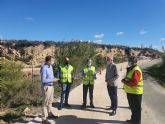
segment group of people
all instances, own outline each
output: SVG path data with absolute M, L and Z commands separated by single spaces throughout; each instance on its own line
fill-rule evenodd
M 74 76 L 73 72 L 74 68 L 70 63 L 68 56 L 64 58 L 64 63 L 63 63 L 59 65 L 56 77 L 54 76 L 53 69 L 52 64 L 53 66 L 54 59 L 50 56 L 46 56 L 45 61 L 45 62 L 41 67 L 40 74 L 41 72 L 41 84 L 43 96 L 42 111 L 43 115 L 42 118 L 42 122 L 45 124 L 49 124 L 48 118 L 58 118 L 58 116 L 55 116 L 52 110 L 52 105 L 54 93 L 54 84 L 52 83 L 59 83 L 61 88 L 61 95 L 60 104 L 58 107 L 59 111 L 60 110 L 64 107 L 69 107 L 70 109 L 71 105 L 68 102 L 69 95 L 71 87 L 75 77 Z M 143 81 L 142 72 L 140 68 L 137 64 L 137 58 L 135 57 L 130 57 L 128 60 L 128 65 L 127 72 L 125 77 L 122 81 L 124 85 L 124 89 L 127 94 L 127 97 L 128 101 L 132 114 L 131 119 L 126 121 L 129 123 L 132 124 L 140 124 L 141 122 L 141 103 L 143 91 Z M 118 89 L 117 84 L 117 80 L 119 76 L 118 73 L 116 65 L 113 62 L 113 57 L 111 56 L 107 58 L 107 65 L 106 70 L 105 81 L 107 85 L 107 90 L 110 97 L 111 102 L 111 106 L 110 108 L 106 108 L 106 110 L 112 110 L 109 115 L 113 116 L 117 113 L 116 112 L 118 106 L 117 89 Z M 96 70 L 92 63 L 92 59 L 88 58 L 85 64 L 82 68 L 81 74 L 83 86 L 83 104 L 81 105 L 81 109 L 85 109 L 87 104 L 87 95 L 89 89 L 90 106 L 91 108 L 95 108 L 93 100 L 93 93 L 96 76 Z

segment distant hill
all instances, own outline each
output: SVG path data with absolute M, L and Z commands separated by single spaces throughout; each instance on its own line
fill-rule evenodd
M 16 40 L 8 40 L 4 41 L 1 41 L 0 44 L 0 57 L 7 60 L 13 60 L 23 64 L 27 66 L 31 64 L 31 61 L 33 57 L 34 65 L 37 66 L 42 64 L 46 55 L 51 55 L 55 57 L 59 57 L 59 51 L 61 52 L 65 52 L 65 49 L 68 49 L 67 53 L 68 52 L 69 52 L 68 56 L 72 56 L 77 53 L 83 50 L 85 54 L 85 52 L 87 47 L 89 46 L 89 49 L 94 49 L 96 53 L 96 55 L 99 55 L 104 57 L 109 55 L 113 55 L 120 58 L 125 58 L 129 55 L 141 56 L 154 57 L 159 57 L 160 55 L 159 51 L 149 48 L 141 48 L 131 47 L 119 45 L 110 45 L 98 44 L 90 42 L 85 41 L 83 42 L 78 41 L 62 42 L 47 41 L 43 42 L 39 41 Z M 72 52 L 74 53 L 69 53 Z M 85 44 L 85 48 L 84 46 Z M 82 45 L 82 49 L 81 47 Z

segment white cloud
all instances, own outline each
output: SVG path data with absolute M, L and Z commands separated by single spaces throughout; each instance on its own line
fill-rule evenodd
M 95 40 L 94 43 L 100 44 L 104 41 L 101 40 Z
M 98 39 L 100 39 L 104 37 L 104 34 L 102 33 L 100 34 L 95 34 L 94 37 Z
M 161 38 L 160 37 L 160 41 L 165 42 L 165 37 Z
M 25 18 L 24 19 L 24 20 L 28 21 L 32 21 L 35 20 L 31 17 L 27 17 Z
M 148 32 L 145 30 L 140 30 L 139 33 L 140 35 L 144 35 Z
M 123 35 L 125 33 L 123 32 L 117 32 L 116 35 L 119 36 Z

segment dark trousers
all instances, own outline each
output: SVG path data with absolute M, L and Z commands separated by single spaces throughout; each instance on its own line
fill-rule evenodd
M 90 104 L 93 104 L 93 93 L 94 85 L 87 84 L 89 85 L 83 85 L 83 104 L 85 104 L 86 106 L 87 100 L 87 96 L 88 90 L 89 88 L 89 92 Z
M 127 97 L 128 101 L 132 114 L 131 119 L 133 123 L 134 124 L 141 124 L 141 107 L 142 95 L 131 94 L 127 93 Z
M 110 85 L 107 86 L 109 97 L 110 95 L 111 103 L 111 108 L 114 110 L 116 110 L 118 105 L 117 90 L 117 86 L 108 86 Z
M 65 84 L 61 84 L 61 103 L 62 105 L 65 97 L 65 104 L 69 103 L 68 102 L 68 99 L 71 87 L 71 84 L 67 83 Z

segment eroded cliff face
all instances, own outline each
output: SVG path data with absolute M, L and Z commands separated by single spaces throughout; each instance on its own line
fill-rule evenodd
M 1 41 L 0 44 L 0 57 L 3 59 L 12 60 L 25 65 L 27 67 L 31 65 L 32 59 L 33 61 L 34 66 L 36 66 L 40 65 L 44 62 L 44 58 L 48 55 L 56 56 L 55 53 L 57 53 L 57 52 L 60 47 L 60 45 L 50 44 L 49 43 L 45 45 L 43 42 L 37 42 L 37 43 L 30 41 L 23 42 L 5 41 Z M 126 48 L 120 47 L 114 47 L 116 46 L 109 48 L 105 46 L 100 46 L 98 45 L 96 49 L 98 53 L 104 56 L 112 55 L 120 57 L 125 57 L 127 53 L 125 49 Z M 130 55 L 141 56 L 147 56 L 152 57 L 159 56 L 159 53 L 155 51 L 151 50 L 142 49 L 138 48 L 139 49 L 132 49 L 134 48 L 130 49 L 129 50 Z
M 105 47 L 104 49 L 100 48 L 97 48 L 98 53 L 102 54 L 103 56 L 107 55 L 111 55 L 123 57 L 127 55 L 126 54 L 125 49 L 121 48 L 112 48 L 110 49 Z M 138 50 L 130 49 L 130 55 L 139 56 L 142 52 L 142 50 Z
M 6 59 L 16 61 L 25 65 L 26 66 L 31 65 L 32 59 L 35 66 L 40 65 L 44 62 L 44 58 L 48 55 L 53 55 L 53 57 L 56 50 L 56 47 L 54 46 L 45 47 L 43 44 L 39 44 L 34 46 L 27 46 L 23 47 L 11 46 L 13 47 L 4 45 L 1 44 L 0 47 L 0 57 L 3 57 L 1 58 Z

